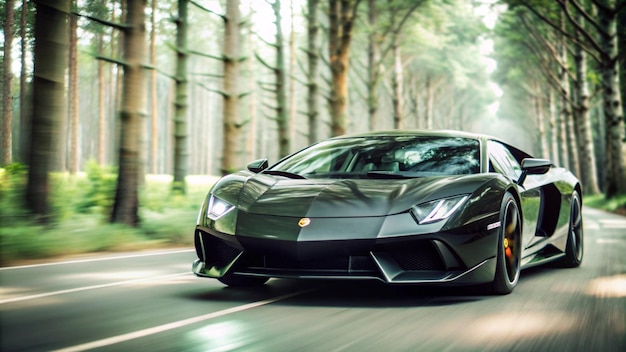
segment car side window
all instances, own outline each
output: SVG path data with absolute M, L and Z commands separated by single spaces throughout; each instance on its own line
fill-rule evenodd
M 489 156 L 490 164 L 490 171 L 493 167 L 494 170 L 507 176 L 515 180 L 519 179 L 522 172 L 521 170 L 521 166 L 508 148 L 504 145 L 498 142 L 492 141 L 488 141 Z

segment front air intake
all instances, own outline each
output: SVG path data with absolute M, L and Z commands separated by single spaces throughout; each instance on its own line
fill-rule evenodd
M 198 231 L 195 242 L 198 258 L 205 262 L 208 267 L 212 266 L 221 267 L 229 265 L 241 252 L 240 250 L 229 245 L 220 239 L 209 235 L 201 231 Z

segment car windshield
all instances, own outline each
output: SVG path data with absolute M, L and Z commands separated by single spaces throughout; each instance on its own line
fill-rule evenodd
M 469 138 L 421 136 L 386 136 L 382 137 L 351 137 L 328 140 L 311 146 L 294 154 L 271 167 L 267 172 L 275 174 L 281 172 L 311 178 L 395 178 L 458 175 L 479 173 L 480 168 L 479 140 Z

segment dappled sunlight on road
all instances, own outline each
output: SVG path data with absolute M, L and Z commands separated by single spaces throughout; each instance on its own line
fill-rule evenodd
M 511 313 L 505 312 L 479 317 L 475 321 L 464 328 L 462 333 L 464 341 L 474 346 L 479 347 L 494 341 L 501 343 L 512 343 L 516 341 L 548 336 L 568 332 L 577 328 L 577 319 L 573 316 L 567 314 L 563 312 L 554 311 L 538 312 L 527 312 L 521 313 L 516 311 Z
M 11 286 L 2 286 L 4 287 L 0 287 L 0 302 L 9 299 L 34 292 L 34 290 L 25 287 Z
M 92 279 L 101 280 L 123 280 L 143 278 L 147 278 L 155 276 L 165 274 L 161 271 L 118 271 L 116 272 L 88 272 L 77 274 L 66 275 L 62 276 L 62 279 L 75 280 L 94 280 Z
M 626 274 L 597 278 L 592 280 L 588 283 L 586 288 L 585 293 L 591 296 L 602 298 L 615 298 L 626 297 Z
M 236 320 L 229 320 L 223 322 L 208 324 L 198 329 L 193 330 L 185 334 L 190 341 L 190 345 L 196 347 L 200 350 L 211 351 L 231 351 L 249 345 L 254 339 L 250 332 L 251 328 L 246 329 L 244 322 Z
M 31 288 L 15 286 L 10 286 L 6 287 L 0 287 L 0 311 L 5 310 L 13 310 L 22 309 L 26 307 L 35 307 L 48 305 L 50 306 L 62 303 L 64 300 L 59 297 L 41 297 L 40 299 L 30 300 L 22 300 L 21 298 L 37 294 L 37 292 Z

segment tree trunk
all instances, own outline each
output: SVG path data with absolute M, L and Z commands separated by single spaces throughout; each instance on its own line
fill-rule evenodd
M 568 150 L 567 123 L 566 116 L 563 110 L 563 99 L 561 98 L 560 112 L 557 126 L 558 132 L 559 159 L 560 159 L 564 168 L 569 168 L 570 162 Z
M 185 179 L 188 167 L 187 128 L 186 118 L 188 105 L 187 98 L 187 85 L 188 81 L 187 74 L 187 26 L 188 17 L 187 12 L 188 0 L 178 0 L 178 17 L 176 21 L 177 28 L 176 47 L 177 51 L 176 72 L 176 96 L 174 104 L 175 115 L 174 120 L 174 136 L 175 140 L 174 144 L 174 177 L 172 189 L 176 191 L 185 192 Z
M 308 59 L 307 86 L 307 106 L 308 128 L 308 143 L 312 144 L 318 141 L 318 89 L 317 80 L 318 72 L 317 68 L 319 59 L 317 39 L 318 30 L 317 11 L 319 0 L 307 0 L 307 55 Z
M 112 156 L 111 161 L 114 164 L 115 156 L 120 147 L 121 126 L 124 124 L 120 119 L 120 114 L 118 113 L 122 108 L 124 71 L 122 65 L 111 65 L 114 70 L 115 75 L 112 79 L 112 103 L 109 104 L 110 108 L 110 117 L 112 121 L 112 125 L 110 131 L 110 135 L 115 136 L 113 147 L 109 149 Z M 127 31 L 115 30 L 112 33 L 112 43 L 116 43 L 112 47 L 112 57 L 123 57 Z M 127 23 L 127 3 L 132 0 L 119 0 L 120 6 L 120 17 L 119 21 L 122 23 Z M 113 40 L 114 33 L 117 33 L 117 40 Z M 112 21 L 115 21 L 114 12 L 112 14 Z M 111 1 L 115 4 L 115 0 Z
M 248 86 L 248 90 L 250 93 L 248 97 L 248 117 L 249 121 L 247 125 L 248 126 L 246 142 L 246 158 L 248 162 L 257 159 L 258 151 L 257 145 L 258 137 L 257 138 L 258 130 L 256 98 L 256 81 L 255 60 L 247 60 L 247 68 L 249 75 Z M 249 25 L 247 34 L 249 53 L 251 57 L 255 51 L 255 33 L 253 28 Z M 248 15 L 253 16 L 253 4 L 251 2 L 249 5 L 250 14 Z
M 105 98 L 106 100 L 106 86 L 105 82 L 106 78 L 105 73 L 104 60 L 98 60 L 97 63 L 98 89 L 98 136 L 97 159 L 99 165 L 103 166 L 107 163 L 106 154 L 106 148 L 107 126 L 106 122 L 107 118 L 106 105 Z M 103 47 L 103 34 L 99 33 L 96 37 L 99 56 L 104 54 Z
M 19 160 L 25 164 L 28 162 L 30 141 L 29 142 L 30 131 L 31 105 L 28 99 L 29 84 L 27 78 L 28 73 L 27 72 L 26 57 L 29 50 L 27 46 L 27 15 L 29 11 L 29 3 L 27 0 L 23 0 L 22 4 L 20 24 L 20 38 L 21 46 L 20 50 L 21 56 L 20 60 L 21 64 L 20 71 L 20 85 L 19 100 L 20 111 L 19 134 L 18 138 L 19 142 Z
M 35 27 L 34 70 L 33 83 L 33 108 L 28 183 L 26 193 L 26 203 L 31 213 L 37 216 L 37 220 L 44 223 L 49 222 L 49 180 L 48 176 L 53 158 L 58 153 L 57 149 L 58 126 L 65 113 L 65 99 L 66 79 L 65 70 L 67 66 L 68 34 L 67 18 L 70 8 L 70 0 L 38 0 L 37 5 Z
M 375 4 L 375 0 L 368 0 L 368 23 L 370 32 L 368 36 L 368 80 L 367 84 L 368 96 L 367 95 L 369 130 L 372 131 L 376 129 L 377 123 L 378 99 L 378 89 L 380 81 L 379 54 L 379 43 L 378 36 L 376 32 L 377 13 Z
M 277 99 L 276 106 L 276 119 L 278 131 L 279 145 L 279 159 L 289 154 L 290 150 L 289 127 L 289 123 L 286 105 L 286 86 L 285 71 L 284 48 L 284 43 L 281 24 L 282 18 L 280 12 L 280 0 L 274 0 L 272 6 L 276 20 L 276 40 L 275 44 L 276 50 L 276 61 L 274 70 L 276 78 L 276 95 Z
M 248 91 L 251 92 L 248 96 L 248 121 L 247 125 L 248 129 L 246 135 L 246 158 L 248 162 L 257 159 L 258 150 L 257 145 L 258 124 L 257 117 L 256 94 L 256 75 L 255 66 L 256 60 L 247 60 L 246 64 L 248 72 Z M 257 40 L 252 26 L 248 26 L 247 36 L 249 55 L 252 56 L 256 49 L 255 41 Z M 252 3 L 248 3 L 248 15 L 253 17 L 254 6 Z
M 296 45 L 296 37 L 294 5 L 294 0 L 290 0 L 290 25 L 289 48 L 289 83 L 288 106 L 289 143 L 291 147 L 295 141 L 296 137 L 297 115 L 296 102 L 297 98 L 296 83 L 296 60 L 297 56 Z M 289 149 L 286 153 L 290 153 Z
M 560 85 L 559 99 L 560 105 L 559 103 L 558 132 L 558 142 L 560 159 L 563 167 L 570 168 L 569 148 L 567 132 L 568 118 L 570 114 L 569 103 L 565 97 L 567 87 L 568 82 L 566 70 L 561 67 L 559 71 Z
M 545 128 L 545 120 L 543 112 L 542 98 L 541 91 L 542 93 L 541 87 L 538 81 L 535 81 L 535 85 L 532 99 L 533 99 L 536 118 L 537 118 L 537 126 L 538 126 L 540 149 L 539 154 L 541 157 L 548 158 L 549 156 L 549 151 L 546 133 Z
M 567 64 L 567 51 L 565 39 L 562 35 L 559 44 L 559 59 L 563 66 L 559 66 L 560 94 L 560 107 L 561 111 L 560 116 L 560 125 L 559 143 L 561 147 L 562 159 L 564 161 L 563 166 L 569 169 L 578 177 L 580 176 L 579 166 L 577 154 L 576 140 L 573 127 L 571 104 L 570 84 L 568 75 L 569 71 Z M 565 19 L 561 15 L 561 29 L 565 31 Z
M 580 45 L 574 45 L 574 59 L 576 70 L 576 83 L 574 87 L 576 90 L 576 111 L 575 118 L 577 129 L 579 154 L 580 156 L 580 175 L 584 193 L 587 194 L 597 194 L 600 192 L 598 184 L 598 179 L 595 154 L 591 126 L 591 119 L 589 111 L 589 90 L 587 78 L 587 72 L 586 53 Z M 580 19 L 582 16 L 579 15 L 579 23 L 583 23 Z
M 69 170 L 70 174 L 76 174 L 79 170 L 79 116 L 78 111 L 79 107 L 78 92 L 78 69 L 77 46 L 77 17 L 73 15 L 69 17 L 69 88 L 68 96 L 69 108 L 69 112 L 70 136 L 69 140 L 70 150 Z M 72 9 L 76 6 L 75 0 L 72 0 Z
M 109 65 L 108 75 L 109 89 L 108 95 L 107 114 L 108 120 L 107 133 L 110 137 L 107 149 L 107 160 L 113 165 L 116 153 L 119 148 L 119 117 L 118 113 L 120 105 L 120 99 L 122 71 L 121 66 L 115 65 Z M 122 48 L 124 37 L 124 32 L 116 30 L 111 30 L 110 39 L 110 57 L 120 57 L 123 55 Z M 121 13 L 119 21 L 123 23 L 125 18 L 125 5 L 126 0 L 120 0 Z M 116 11 L 111 11 L 111 21 L 116 22 Z M 113 7 L 115 7 L 116 0 L 111 0 Z
M 331 136 L 338 136 L 346 133 L 347 123 L 346 111 L 348 92 L 348 83 L 347 78 L 349 66 L 349 52 L 356 9 L 354 0 L 329 0 L 329 59 L 332 76 L 330 98 L 329 97 L 331 121 Z
M 222 175 L 230 173 L 240 166 L 238 164 L 240 148 L 241 123 L 239 121 L 239 102 L 238 81 L 239 77 L 240 23 L 239 0 L 227 0 L 224 41 L 224 76 L 223 81 L 224 87 L 222 95 L 224 99 L 223 114 L 223 125 L 224 129 L 223 148 L 223 155 L 221 171 Z
M 601 77 L 605 119 L 607 158 L 607 174 L 605 194 L 607 198 L 626 193 L 626 151 L 624 123 L 619 81 L 619 73 L 617 44 L 615 0 L 603 0 L 603 6 L 598 6 L 599 22 L 601 26 L 600 37 L 602 68 L 602 77 Z
M 150 167 L 150 172 L 153 174 L 157 174 L 158 160 L 159 159 L 158 152 L 158 132 L 157 89 L 156 53 L 156 22 L 157 0 L 151 0 L 151 20 L 150 43 L 150 63 L 153 68 L 150 74 L 151 112 L 151 137 L 150 158 L 151 162 Z
M 550 131 L 551 157 L 552 162 L 556 165 L 562 165 L 559 150 L 558 136 L 557 113 L 556 104 L 554 96 L 555 94 L 551 88 L 547 97 L 548 99 L 549 112 L 550 116 L 549 121 Z
M 394 129 L 403 129 L 403 121 L 402 104 L 403 96 L 402 92 L 403 84 L 403 74 L 400 50 L 399 46 L 397 44 L 397 37 L 393 39 L 393 43 L 394 69 L 392 77 L 392 84 L 393 94 L 392 101 L 393 105 L 394 125 Z
M 130 226 L 135 226 L 139 224 L 138 209 L 138 189 L 141 173 L 144 169 L 141 154 L 144 131 L 144 119 L 146 115 L 146 82 L 144 69 L 145 65 L 146 47 L 145 10 L 146 0 L 137 0 L 128 2 L 126 20 L 128 26 L 125 30 L 124 43 L 124 67 L 122 104 L 120 113 L 121 119 L 119 158 L 119 166 L 116 195 L 110 222 L 126 224 Z
M 12 44 L 14 36 L 14 10 L 15 4 L 14 0 L 6 0 L 4 12 L 5 18 L 3 29 L 4 38 L 3 75 L 2 100 L 3 107 L 2 120 L 2 136 L 0 162 L 0 166 L 6 165 L 12 163 L 12 131 L 13 109 L 12 84 L 13 83 L 12 64 L 12 59 L 11 55 L 12 49 Z
M 434 91 L 431 76 L 430 74 L 427 74 L 425 86 L 426 95 L 425 100 L 426 100 L 425 105 L 425 110 L 426 130 L 432 130 L 434 126 L 434 118 L 433 114 L 434 102 Z

